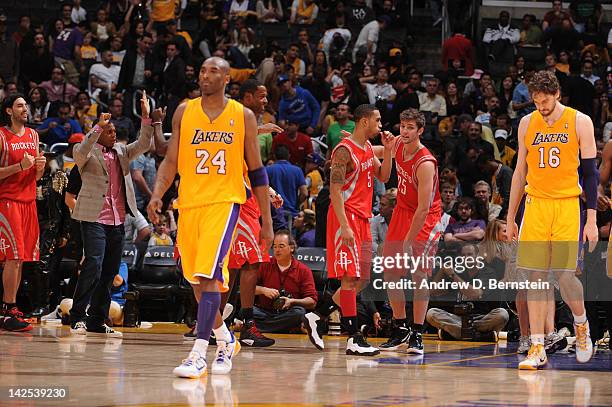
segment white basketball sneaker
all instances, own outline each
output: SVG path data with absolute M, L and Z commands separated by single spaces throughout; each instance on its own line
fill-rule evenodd
M 576 360 L 580 363 L 584 363 L 588 362 L 591 358 L 593 354 L 593 346 L 590 335 L 590 330 L 589 325 L 587 320 L 584 324 L 574 324 L 576 339 L 575 343 L 576 347 Z
M 536 370 L 544 366 L 547 362 L 547 358 L 546 353 L 544 348 L 544 344 L 538 344 L 532 344 L 530 348 L 527 356 L 524 360 L 519 363 L 518 368 L 521 370 Z
M 174 369 L 173 372 L 177 377 L 197 379 L 206 374 L 207 364 L 205 359 L 205 355 L 200 354 L 198 351 L 192 350 L 187 358 L 182 361 L 182 364 Z
M 233 332 L 230 332 L 231 338 L 231 342 L 226 342 L 218 341 L 216 356 L 212 366 L 211 370 L 213 374 L 226 374 L 230 373 L 232 366 L 232 360 L 235 355 L 240 351 L 241 347 L 240 343 L 235 339 Z

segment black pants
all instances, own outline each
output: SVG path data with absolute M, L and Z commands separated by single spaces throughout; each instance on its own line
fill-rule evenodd
M 87 326 L 94 327 L 102 325 L 108 314 L 111 298 L 111 288 L 114 277 L 118 275 L 124 240 L 124 225 L 115 226 L 105 225 L 99 223 L 81 222 L 85 260 L 77 284 L 73 298 L 74 302 L 70 314 L 72 324 L 85 320 L 87 307 L 89 303 Z
M 294 306 L 283 312 L 278 313 L 260 308 L 256 306 L 253 309 L 253 315 L 258 329 L 262 332 L 286 332 L 294 328 L 299 328 L 303 317 L 306 311 L 302 306 Z

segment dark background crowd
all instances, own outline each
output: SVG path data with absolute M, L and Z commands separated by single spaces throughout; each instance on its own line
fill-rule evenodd
M 449 22 L 443 21 L 440 1 L 416 5 L 429 7 L 426 17 L 410 15 L 410 2 L 398 0 L 257 0 L 183 0 L 35 1 L 21 14 L 17 2 L 9 0 L 0 14 L 0 99 L 18 92 L 24 94 L 31 110 L 30 125 L 38 131 L 51 162 L 37 192 L 41 228 L 41 265 L 34 266 L 22 288 L 34 316 L 50 311 L 75 288 L 63 280 L 76 273 L 80 250 L 78 233 L 71 223 L 68 201 L 78 195 L 78 177 L 72 174 L 72 146 L 82 140 L 101 112 L 110 112 L 120 141 L 135 141 L 139 130 L 139 99 L 145 90 L 153 106 L 167 106 L 163 129 L 170 132 L 172 114 L 184 99 L 199 97 L 198 72 L 204 58 L 221 56 L 231 63 L 231 79 L 226 92 L 229 98 L 241 99 L 241 84 L 253 77 L 267 88 L 267 103 L 258 123 L 278 123 L 285 132 L 259 135 L 262 156 L 273 188 L 283 196 L 284 207 L 273 211 L 274 231 L 289 230 L 290 255 L 299 257 L 304 248 L 325 248 L 326 215 L 329 208 L 329 160 L 344 131 L 353 131 L 352 110 L 364 103 L 376 104 L 383 116 L 383 128 L 399 135 L 399 113 L 410 107 L 424 112 L 427 124 L 421 140 L 437 158 L 444 213 L 441 227 L 444 249 L 462 253 L 461 242 L 478 242 L 471 251 L 497 240 L 498 219 L 505 219 L 517 146 L 516 136 L 519 119 L 536 109 L 526 87 L 537 68 L 553 71 L 560 82 L 562 102 L 592 117 L 599 154 L 612 133 L 612 70 L 608 51 L 612 46 L 612 29 L 609 33 L 599 0 L 575 0 L 567 10 L 556 0 L 541 21 L 530 13 L 512 20 L 507 10 L 500 13 L 497 21 L 473 25 L 464 13 L 457 12 L 473 3 L 460 0 L 448 2 Z M 176 228 L 172 203 L 177 189 L 166 194 L 167 215 L 156 226 L 147 222 L 145 210 L 164 151 L 159 145 L 130 165 L 141 217 L 126 220 L 127 241 L 126 264 L 129 271 L 115 288 L 133 296 L 137 282 L 165 287 L 163 312 L 149 312 L 149 318 L 184 320 L 190 307 L 175 299 L 176 277 L 148 276 L 142 263 L 155 256 L 146 247 L 173 246 Z M 420 38 L 410 25 L 450 26 L 437 69 L 423 73 L 420 62 L 412 53 Z M 396 199 L 397 178 L 394 174 L 386 185 L 376 182 L 373 199 L 375 216 L 371 221 L 375 248 L 382 244 Z M 363 300 L 360 310 L 375 330 L 389 309 L 384 303 Z M 330 287 L 317 274 L 317 257 L 325 253 L 317 249 L 304 258 L 315 271 L 308 287 L 316 283 L 320 296 Z M 602 239 L 607 237 L 611 218 L 601 212 Z M 168 312 L 168 304 L 176 307 L 177 312 Z M 268 300 L 258 304 L 270 308 Z M 438 293 L 453 298 L 454 293 Z

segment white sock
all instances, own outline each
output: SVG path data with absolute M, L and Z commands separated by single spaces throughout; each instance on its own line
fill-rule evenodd
M 209 342 L 206 340 L 200 339 L 196 339 L 194 345 L 192 349 L 192 351 L 196 351 L 198 352 L 203 356 L 207 355 L 206 354 Z
M 542 334 L 535 334 L 537 335 L 532 335 L 530 336 L 532 344 L 534 345 L 537 344 L 544 344 L 544 337 L 546 337 Z
M 226 343 L 231 341 L 231 334 L 227 327 L 225 323 L 221 323 L 223 324 L 218 328 L 213 329 L 214 334 L 217 341 L 227 342 Z
M 574 322 L 577 324 L 582 324 L 588 321 L 587 320 L 587 319 L 586 314 L 585 312 L 582 316 L 573 315 L 574 319 Z

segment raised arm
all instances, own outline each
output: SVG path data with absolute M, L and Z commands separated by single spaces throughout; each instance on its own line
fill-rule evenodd
M 158 222 L 161 211 L 163 206 L 162 197 L 173 182 L 177 172 L 178 166 L 178 158 L 180 135 L 180 125 L 185 108 L 186 103 L 182 103 L 175 112 L 172 121 L 172 135 L 168 143 L 166 155 L 158 169 L 154 189 L 147 210 L 149 218 L 153 223 Z
M 85 164 L 88 160 L 91 154 L 91 152 L 95 144 L 98 140 L 104 129 L 110 123 L 111 113 L 101 113 L 99 123 L 89 132 L 88 132 L 83 141 L 75 146 L 73 154 L 75 161 L 80 168 L 84 168 Z
M 253 112 L 249 109 L 244 107 L 245 125 L 245 134 L 244 153 L 245 159 L 248 169 L 248 175 L 251 182 L 251 187 L 259 206 L 262 218 L 262 224 L 260 240 L 266 244 L 264 250 L 268 250 L 273 240 L 273 232 L 270 205 L 269 184 L 266 170 L 262 163 L 260 153 L 260 148 L 257 134 L 258 132 L 257 120 Z
M 519 204 L 521 200 L 525 190 L 527 170 L 527 161 L 526 163 L 527 152 L 524 139 L 530 121 L 531 113 L 521 119 L 518 132 L 518 151 L 517 164 L 513 174 L 507 216 L 507 232 L 508 242 L 518 237 L 518 227 L 515 220 Z

